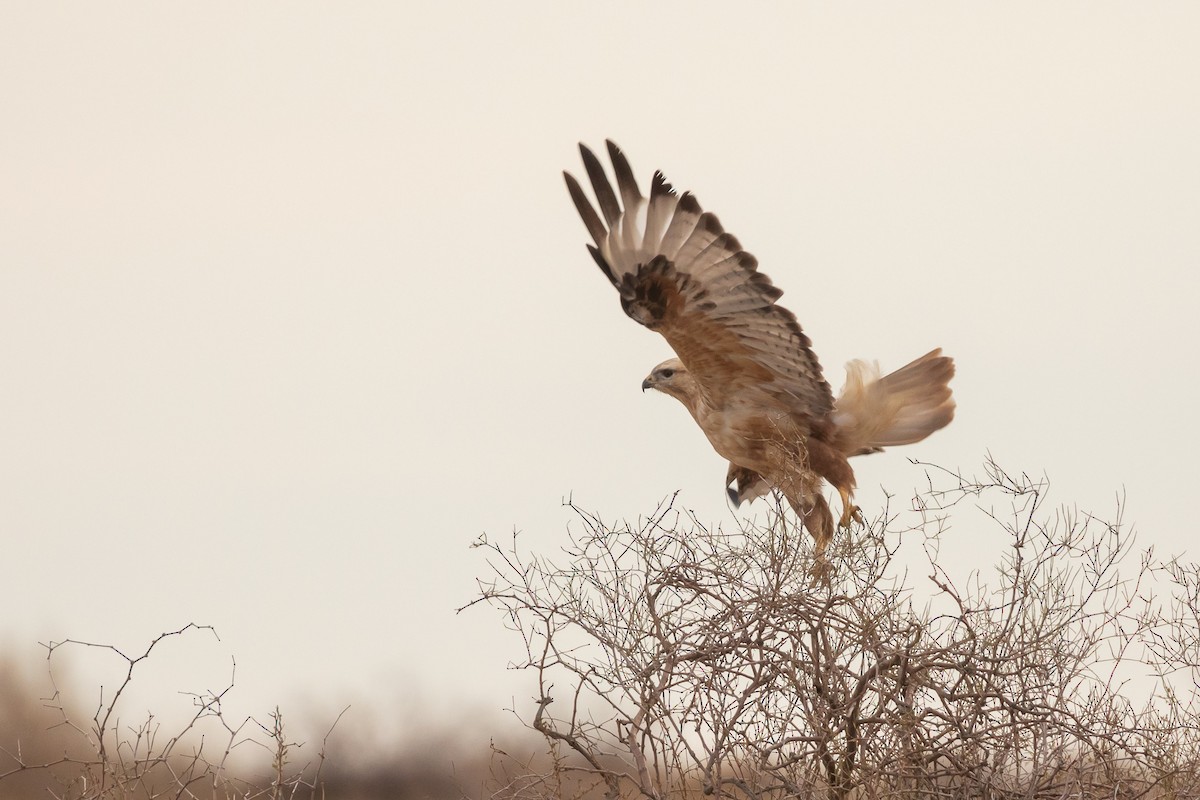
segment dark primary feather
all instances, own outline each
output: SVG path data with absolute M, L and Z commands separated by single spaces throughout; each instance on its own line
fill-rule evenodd
M 642 198 L 630 165 L 618 146 L 610 140 L 606 140 L 606 144 L 610 158 L 613 164 L 618 186 L 620 190 L 623 206 L 627 210 L 637 208 Z
M 593 152 L 581 143 L 580 150 L 583 161 L 602 213 L 610 229 L 616 224 L 621 215 L 621 209 L 602 165 Z
M 564 177 L 574 204 L 584 223 L 597 246 L 601 245 L 607 234 L 607 228 L 591 205 L 578 182 L 572 175 L 564 171 Z
M 655 171 L 652 181 L 649 204 L 647 214 L 644 242 L 648 243 L 661 241 L 666 226 L 669 220 L 670 209 L 668 199 L 674 197 L 674 190 L 660 171 Z

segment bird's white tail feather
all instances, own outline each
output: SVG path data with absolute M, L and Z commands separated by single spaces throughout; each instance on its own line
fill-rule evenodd
M 944 427 L 953 419 L 955 404 L 948 384 L 954 373 L 954 361 L 937 349 L 880 379 L 878 364 L 856 360 L 848 363 L 846 384 L 836 402 L 833 420 L 838 429 L 836 441 L 839 449 L 848 456 L 873 452 L 885 447 L 917 442 Z

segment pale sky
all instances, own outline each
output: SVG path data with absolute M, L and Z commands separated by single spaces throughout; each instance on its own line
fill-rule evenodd
M 837 389 L 849 358 L 877 359 L 889 370 L 939 345 L 957 360 L 958 419 L 924 443 L 857 461 L 860 503 L 871 516 L 886 489 L 903 500 L 924 478 L 910 457 L 976 473 L 988 451 L 1010 470 L 1050 475 L 1053 500 L 1109 514 L 1122 488 L 1142 544 L 1195 557 L 1196 413 L 1200 396 L 1192 345 L 1200 338 L 1200 5 L 1188 2 L 696 4 L 399 4 L 7 4 L 0 5 L 0 526 L 3 543 L 0 643 L 38 668 L 36 642 L 73 637 L 139 649 L 157 633 L 193 622 L 216 626 L 221 642 L 198 639 L 162 655 L 157 680 L 171 691 L 216 687 L 236 656 L 239 711 L 321 713 L 370 698 L 401 720 L 494 712 L 534 695 L 533 677 L 504 670 L 522 645 L 487 608 L 455 616 L 487 569 L 471 541 L 522 529 L 531 547 L 550 553 L 564 541 L 565 495 L 606 519 L 637 519 L 673 491 L 705 521 L 733 523 L 722 489 L 725 466 L 677 402 L 639 389 L 647 369 L 671 354 L 662 339 L 631 322 L 583 247 L 588 238 L 561 183 L 563 168 L 582 174 L 575 143 L 620 142 L 644 186 L 656 167 L 722 219 L 785 294 Z M 944 551 L 959 570 L 990 570 L 989 529 L 958 526 Z M 108 680 L 99 659 L 80 658 L 73 673 L 84 688 Z

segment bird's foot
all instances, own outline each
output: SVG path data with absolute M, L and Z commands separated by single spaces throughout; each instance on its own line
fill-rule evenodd
M 865 524 L 860 508 L 852 502 L 850 490 L 839 489 L 839 493 L 842 501 L 843 511 L 838 526 L 845 529 L 850 527 L 851 521 L 857 521 L 861 526 Z
M 845 507 L 839 523 L 840 528 L 849 528 L 852 521 L 861 525 L 865 525 L 864 519 L 861 513 L 861 509 L 856 505 L 850 504 Z

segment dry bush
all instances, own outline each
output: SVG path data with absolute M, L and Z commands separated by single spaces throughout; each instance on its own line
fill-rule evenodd
M 371 712 L 338 716 L 335 735 L 326 734 L 310 746 L 286 734 L 278 710 L 259 720 L 234 716 L 227 706 L 235 685 L 232 671 L 224 688 L 215 693 L 186 694 L 191 706 L 184 718 L 162 713 L 164 707 L 177 706 L 179 698 L 130 694 L 168 640 L 200 637 L 197 646 L 203 650 L 216 635 L 206 626 L 191 625 L 156 637 L 144 650 L 130 656 L 111 646 L 72 641 L 48 644 L 45 658 L 31 669 L 10 652 L 0 659 L 0 797 L 4 800 L 125 800 L 129 798 L 244 798 L 368 800 L 455 799 L 475 795 L 492 779 L 492 752 L 471 752 L 462 743 L 461 732 L 426 719 L 413 720 L 421 738 L 402 745 L 381 739 L 371 724 Z M 82 648 L 102 657 L 94 667 L 111 666 L 120 674 L 115 693 L 78 688 L 79 679 L 62 678 L 64 655 Z M 504 747 L 513 752 L 532 751 L 537 745 L 527 737 L 508 735 Z M 159 714 L 136 711 L 145 699 L 158 708 Z M 392 714 L 394 709 L 375 708 L 374 713 Z
M 839 537 L 829 553 L 835 572 L 830 586 L 813 586 L 811 541 L 777 510 L 766 523 L 723 533 L 667 505 L 638 525 L 610 526 L 572 506 L 580 523 L 559 560 L 522 551 L 517 535 L 505 543 L 481 539 L 491 570 L 477 600 L 499 609 L 525 642 L 523 667 L 535 675 L 537 697 L 518 715 L 547 739 L 554 762 L 547 766 L 501 757 L 492 796 L 518 798 L 605 796 L 777 798 L 1200 798 L 1200 734 L 1194 693 L 1200 665 L 1200 573 L 1196 567 L 1137 551 L 1118 513 L 1113 521 L 1045 506 L 1046 482 L 1008 474 L 989 460 L 979 480 L 927 466 L 930 483 L 914 500 L 918 525 L 905 527 L 887 510 L 870 525 Z M 973 508 L 985 511 L 986 531 L 957 526 L 953 536 L 1006 537 L 1008 546 L 994 573 L 955 580 L 939 562 L 938 544 L 951 519 Z M 928 580 L 910 580 L 898 554 L 921 557 Z
M 190 624 L 178 630 L 160 634 L 141 652 L 130 656 L 113 646 L 70 640 L 46 645 L 53 688 L 51 695 L 35 702 L 25 688 L 29 681 L 8 665 L 0 691 L 5 723 L 0 730 L 0 797 L 52 797 L 64 800 L 149 800 L 156 798 L 268 798 L 272 800 L 324 797 L 321 769 L 324 759 L 323 747 L 312 764 L 296 767 L 290 763 L 299 745 L 287 737 L 278 708 L 263 723 L 251 717 L 233 721 L 221 706 L 234 685 L 232 673 L 224 690 L 189 695 L 193 706 L 189 718 L 169 732 L 151 712 L 132 724 L 122 718 L 125 698 L 138 670 L 164 640 L 203 633 L 216 636 L 210 627 Z M 54 677 L 54 663 L 63 650 L 70 648 L 99 649 L 120 663 L 125 674 L 113 693 L 102 695 L 90 717 L 80 710 L 81 702 L 65 696 Z M 235 753 L 251 751 L 270 766 L 267 779 L 242 777 L 249 769 L 245 761 L 235 764 Z

